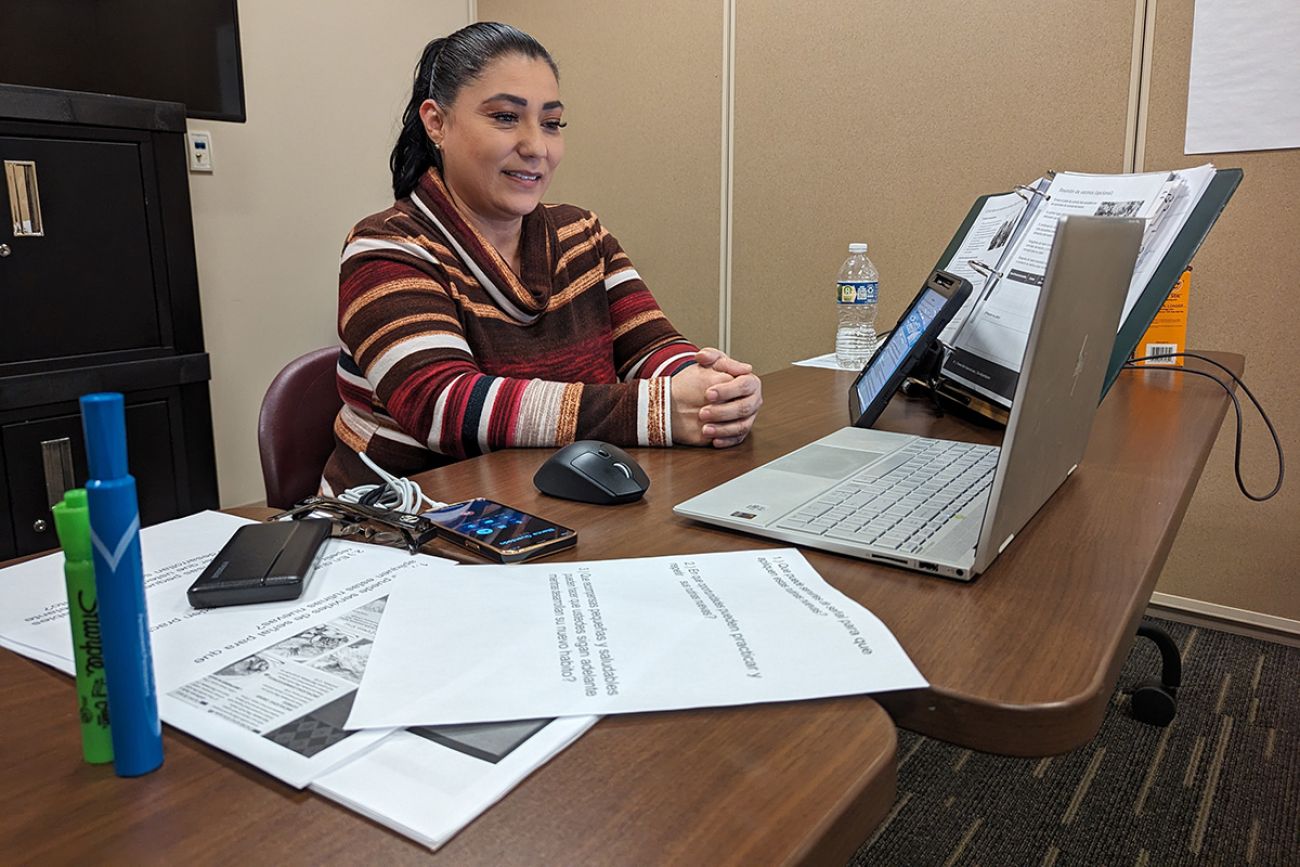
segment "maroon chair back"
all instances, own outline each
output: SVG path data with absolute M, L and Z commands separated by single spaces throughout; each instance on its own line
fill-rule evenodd
M 263 399 L 258 422 L 258 441 L 268 506 L 286 510 L 302 499 L 317 492 L 322 471 L 334 447 L 333 424 L 342 402 L 337 390 L 336 369 L 340 349 L 333 347 L 315 350 L 293 360 L 273 379 Z

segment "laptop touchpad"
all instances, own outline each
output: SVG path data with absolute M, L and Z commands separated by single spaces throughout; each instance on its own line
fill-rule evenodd
M 768 464 L 768 468 L 804 475 L 808 475 L 830 479 L 840 479 L 868 466 L 882 457 L 882 453 L 837 448 L 827 446 L 811 445 Z

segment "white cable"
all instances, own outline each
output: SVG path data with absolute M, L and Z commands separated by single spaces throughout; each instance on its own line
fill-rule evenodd
M 364 453 L 358 453 L 361 460 L 384 481 L 380 484 L 371 484 L 352 487 L 338 495 L 338 499 L 352 503 L 360 502 L 363 497 L 378 489 L 384 490 L 377 500 L 373 502 L 374 506 L 387 510 L 414 514 L 420 512 L 422 503 L 433 509 L 443 508 L 447 505 L 426 496 L 417 484 L 406 478 L 394 476 L 376 464 Z

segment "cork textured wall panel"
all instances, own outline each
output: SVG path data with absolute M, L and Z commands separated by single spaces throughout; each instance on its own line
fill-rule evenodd
M 1191 346 L 1245 354 L 1246 382 L 1268 411 L 1293 462 L 1300 453 L 1300 402 L 1296 401 L 1296 348 L 1300 321 L 1296 284 L 1300 269 L 1300 149 L 1218 154 L 1183 155 L 1192 26 L 1192 3 L 1165 3 L 1157 6 L 1147 133 L 1144 162 L 1148 169 L 1197 165 L 1209 161 L 1220 167 L 1241 167 L 1245 178 L 1193 262 L 1188 341 Z M 1252 504 L 1238 490 L 1233 469 L 1233 419 L 1231 411 L 1189 507 L 1157 590 L 1171 594 L 1300 621 L 1300 595 L 1295 591 L 1300 559 L 1300 496 L 1293 478 L 1272 501 Z M 1271 488 L 1276 474 L 1276 456 L 1264 425 L 1248 410 L 1242 473 L 1250 489 L 1259 494 Z
M 749 2 L 737 6 L 732 320 L 734 353 L 766 371 L 834 348 L 833 282 L 850 242 L 865 241 L 881 275 L 880 321 L 889 328 L 918 289 L 977 196 L 1030 182 L 1048 169 L 1113 172 L 1123 169 L 1134 12 L 1133 0 L 1097 0 L 1082 16 L 1077 5 L 1031 0 L 978 0 L 962 4 L 912 4 L 811 0 L 805 3 Z

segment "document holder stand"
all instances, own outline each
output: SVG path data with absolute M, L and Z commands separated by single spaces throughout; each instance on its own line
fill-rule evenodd
M 1124 320 L 1116 336 L 1100 398 L 1105 396 L 1168 296 L 1202 244 L 1243 178 L 1243 171 L 1237 167 L 1217 170 L 1137 301 Z M 943 352 L 935 353 L 921 363 L 909 379 L 905 392 L 910 395 L 930 393 L 943 410 L 999 426 L 1006 426 L 1009 410 L 943 375 L 941 371 L 944 355 L 952 349 L 944 346 Z M 978 198 L 940 258 L 937 268 L 953 259 L 990 196 Z

